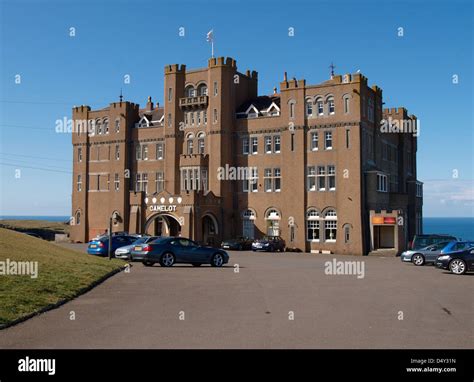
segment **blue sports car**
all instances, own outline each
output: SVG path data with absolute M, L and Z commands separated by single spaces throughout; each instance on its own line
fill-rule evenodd
M 108 252 L 109 236 L 103 236 L 96 239 L 91 240 L 88 245 L 87 253 L 93 255 L 104 256 L 108 256 Z M 125 246 L 130 244 L 137 240 L 137 237 L 133 236 L 123 235 L 113 235 L 112 238 L 112 257 L 114 253 L 117 248 Z
M 195 242 L 189 239 L 181 237 L 161 237 L 156 240 L 145 244 L 134 246 L 131 252 L 133 259 L 143 258 L 142 262 L 146 266 L 151 266 L 157 263 L 164 267 L 170 267 L 177 263 L 187 263 L 195 266 L 199 266 L 203 264 L 209 264 L 214 267 L 221 267 L 229 261 L 229 256 L 226 251 L 219 249 L 199 245 Z

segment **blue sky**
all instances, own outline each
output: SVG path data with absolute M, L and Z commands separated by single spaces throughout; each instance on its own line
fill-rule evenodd
M 418 156 L 418 178 L 425 182 L 424 216 L 474 216 L 473 101 L 473 9 L 470 1 L 372 1 L 368 2 L 326 1 L 180 1 L 4 1 L 0 0 L 0 183 L 0 215 L 70 215 L 72 148 L 70 135 L 55 133 L 55 120 L 71 116 L 72 105 L 89 104 L 93 109 L 117 100 L 121 88 L 126 99 L 143 105 L 149 95 L 156 101 L 163 101 L 163 67 L 171 63 L 185 63 L 189 68 L 206 66 L 211 49 L 205 39 L 206 32 L 213 28 L 215 33 L 215 55 L 235 57 L 240 71 L 250 69 L 259 71 L 259 89 L 261 94 L 271 93 L 282 79 L 284 70 L 291 77 L 304 78 L 310 83 L 318 83 L 329 78 L 329 63 L 335 62 L 337 73 L 352 73 L 359 70 L 373 83 L 382 88 L 386 107 L 404 106 L 421 120 Z M 179 27 L 185 27 L 185 37 L 179 37 Z M 130 85 L 122 83 L 127 73 L 131 79 Z M 16 74 L 21 74 L 21 84 L 14 83 Z M 398 37 L 398 27 L 403 27 L 404 37 Z M 459 84 L 453 84 L 453 75 L 459 75 Z M 288 28 L 294 28 L 295 36 L 288 36 Z M 75 28 L 75 38 L 69 35 L 71 27 Z M 15 177 L 17 168 L 21 170 L 20 178 Z

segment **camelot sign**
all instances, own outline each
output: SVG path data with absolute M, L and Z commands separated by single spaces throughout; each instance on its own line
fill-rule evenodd
M 150 211 L 157 212 L 176 212 L 177 205 L 152 205 L 149 207 Z

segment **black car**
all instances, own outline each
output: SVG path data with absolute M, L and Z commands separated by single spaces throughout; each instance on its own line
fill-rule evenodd
M 474 248 L 471 247 L 462 251 L 452 252 L 447 254 L 443 254 L 438 257 L 435 264 L 438 268 L 445 269 L 449 270 L 452 274 L 461 275 L 467 272 L 474 271 Z
M 252 251 L 269 251 L 273 252 L 276 251 L 281 251 L 281 252 L 285 251 L 286 246 L 285 242 L 281 237 L 277 236 L 265 236 L 261 239 L 255 240 L 252 244 Z
M 221 246 L 221 248 L 225 249 L 236 250 L 250 250 L 252 246 L 252 240 L 246 237 L 238 237 L 236 238 L 222 241 Z
M 214 267 L 220 267 L 229 262 L 229 256 L 226 251 L 219 249 L 199 245 L 195 242 L 189 239 L 181 237 L 160 237 L 154 241 L 144 244 L 136 246 L 132 249 L 131 254 L 134 258 L 143 257 L 143 264 L 146 266 L 151 266 L 157 263 L 164 267 L 170 267 L 177 263 L 187 263 L 195 266 L 199 266 L 203 264 L 209 264 Z

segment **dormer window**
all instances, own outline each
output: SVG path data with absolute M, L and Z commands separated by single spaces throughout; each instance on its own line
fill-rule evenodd
M 250 105 L 246 112 L 247 116 L 247 118 L 257 118 L 259 114 L 259 113 L 255 106 L 254 105 Z

